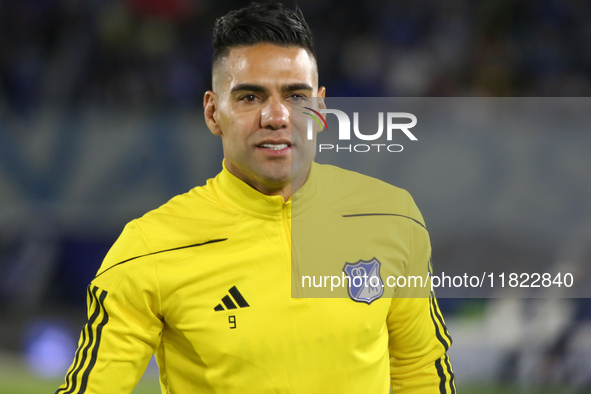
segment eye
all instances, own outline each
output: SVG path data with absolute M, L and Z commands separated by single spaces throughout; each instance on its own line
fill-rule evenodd
M 300 102 L 305 100 L 306 98 L 307 97 L 302 94 L 294 94 L 296 93 L 292 94 L 287 98 L 292 102 Z
M 240 101 L 253 102 L 257 100 L 257 96 L 254 94 L 249 94 L 242 96 L 240 99 Z

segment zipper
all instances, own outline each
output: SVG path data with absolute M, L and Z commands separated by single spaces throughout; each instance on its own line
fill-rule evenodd
M 288 263 L 290 266 L 291 280 L 292 292 L 291 290 L 292 295 L 300 295 L 300 289 L 298 284 L 299 272 L 297 261 L 296 259 L 293 259 L 292 250 L 291 227 L 291 219 L 289 213 L 290 208 L 291 210 L 291 202 L 287 202 L 283 204 L 282 219 L 286 240 L 289 247 L 289 252 L 287 256 Z

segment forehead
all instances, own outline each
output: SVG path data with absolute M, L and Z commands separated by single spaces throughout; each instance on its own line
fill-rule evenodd
M 315 59 L 303 48 L 297 47 L 283 47 L 272 44 L 256 44 L 258 45 L 232 48 L 228 55 L 214 75 L 214 85 L 217 83 L 222 90 L 229 91 L 236 85 L 242 83 L 251 83 L 266 86 L 271 88 L 293 83 L 306 83 L 316 88 L 317 82 L 317 75 Z

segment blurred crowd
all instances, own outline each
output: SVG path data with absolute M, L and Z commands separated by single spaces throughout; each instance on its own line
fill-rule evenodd
M 299 4 L 315 34 L 321 81 L 333 96 L 583 96 L 591 94 L 591 51 L 586 50 L 591 39 L 591 3 L 583 0 L 561 0 L 445 1 L 423 0 L 369 1 L 300 0 Z M 200 105 L 203 92 L 210 87 L 211 30 L 215 19 L 230 10 L 245 5 L 246 1 L 180 0 L 2 0 L 0 4 L 0 110 L 21 113 L 47 106 L 75 109 L 84 106 L 127 108 L 195 107 Z

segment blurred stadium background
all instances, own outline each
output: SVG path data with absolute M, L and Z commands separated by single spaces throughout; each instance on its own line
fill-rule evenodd
M 48 393 L 56 390 L 72 358 L 80 329 L 85 321 L 85 288 L 126 222 L 216 175 L 221 165 L 221 143 L 204 128 L 201 105 L 203 92 L 210 87 L 211 31 L 215 18 L 248 2 L 201 0 L 0 0 L 0 393 Z M 365 1 L 303 0 L 298 2 L 315 34 L 321 81 L 331 96 L 434 96 L 587 97 L 591 92 L 591 2 L 575 0 L 463 0 Z M 439 168 L 445 154 L 436 152 L 418 168 L 401 168 L 401 185 L 412 193 L 432 230 L 434 259 L 493 264 L 495 259 L 514 258 L 573 263 L 587 267 L 591 261 L 591 163 L 588 157 L 591 140 L 589 130 L 562 129 L 541 138 L 531 129 L 493 145 L 449 147 L 448 154 L 466 160 L 455 167 Z M 508 300 L 450 299 L 440 301 L 455 343 L 450 351 L 460 393 L 591 393 L 591 306 L 588 299 Z M 490 182 L 495 188 L 494 199 L 487 200 L 503 219 L 497 223 L 463 215 L 461 224 L 453 218 L 463 203 L 491 190 L 478 186 Z M 152 365 L 135 393 L 158 393 L 156 370 Z M 445 185 L 434 169 L 454 173 L 470 170 L 463 184 Z M 506 212 L 524 213 L 538 219 L 531 228 Z M 471 231 L 458 230 L 471 221 Z

